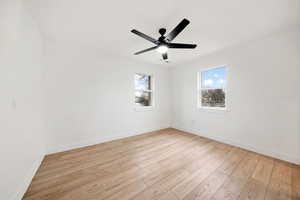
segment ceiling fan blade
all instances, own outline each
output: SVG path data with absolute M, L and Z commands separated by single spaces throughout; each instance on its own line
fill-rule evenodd
M 133 54 L 136 55 L 149 51 L 153 50 L 157 48 L 157 46 L 153 46 L 155 47 L 152 47 L 139 51 Z
M 167 53 L 163 53 L 162 56 L 164 60 L 167 60 L 168 58 L 168 54 Z
M 158 43 L 160 42 L 155 39 L 145 34 L 134 29 L 132 30 L 131 31 L 131 32 L 149 41 L 155 44 L 160 44 Z
M 176 43 L 168 43 L 168 48 L 179 48 L 192 49 L 196 48 L 197 45 L 195 44 L 190 44 Z
M 166 36 L 167 41 L 171 41 L 190 23 L 187 19 L 184 19 Z

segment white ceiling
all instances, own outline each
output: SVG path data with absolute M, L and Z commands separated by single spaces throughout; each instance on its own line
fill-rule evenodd
M 159 37 L 158 28 L 165 27 L 169 31 L 173 28 L 185 17 L 191 21 L 189 25 L 173 42 L 197 43 L 198 47 L 194 50 L 177 50 L 171 49 L 169 52 L 169 58 L 172 63 L 183 62 L 194 58 L 226 47 L 235 44 L 276 31 L 300 24 L 300 0 L 194 0 L 122 0 L 36 0 L 28 0 L 29 4 L 34 16 L 37 20 L 45 37 L 52 40 L 72 42 L 87 45 L 91 45 L 104 50 L 116 56 L 121 56 L 152 63 L 161 63 L 160 56 L 156 51 L 137 56 L 132 55 L 134 52 L 153 46 L 150 42 L 140 38 L 129 32 L 133 27 L 156 38 Z

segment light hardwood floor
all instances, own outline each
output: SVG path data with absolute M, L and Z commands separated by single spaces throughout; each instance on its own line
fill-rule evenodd
M 73 150 L 46 156 L 23 199 L 28 200 L 98 200 L 102 199 L 109 200 L 180 200 L 203 200 L 207 199 L 216 200 L 255 200 L 300 200 L 300 170 L 299 166 L 261 155 L 235 147 L 173 129 L 166 129 L 158 131 Z

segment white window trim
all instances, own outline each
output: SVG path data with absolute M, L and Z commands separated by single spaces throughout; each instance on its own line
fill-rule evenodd
M 199 109 L 215 111 L 229 111 L 228 106 L 228 91 L 229 69 L 228 65 L 219 65 L 217 66 L 212 67 L 201 69 L 201 70 L 197 72 L 197 108 Z M 202 106 L 201 98 L 202 82 L 202 72 L 218 68 L 220 68 L 221 67 L 225 67 L 227 68 L 226 81 L 226 88 L 206 88 L 209 89 L 224 89 L 225 91 L 225 106 L 224 108 L 220 107 L 214 107 Z
M 137 72 L 135 73 L 134 74 L 133 79 L 134 81 L 135 79 L 135 74 L 139 74 L 144 75 L 150 76 L 151 78 L 150 77 L 151 90 L 147 90 L 135 89 L 135 84 L 133 80 L 133 97 L 134 110 L 138 112 L 143 111 L 152 111 L 154 109 L 155 105 L 155 78 L 153 74 L 143 73 Z M 135 103 L 135 91 L 139 91 L 137 90 L 142 91 L 151 92 L 151 106 L 137 106 Z

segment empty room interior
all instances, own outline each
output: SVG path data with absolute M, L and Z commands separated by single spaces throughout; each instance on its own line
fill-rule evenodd
M 193 0 L 189 1 L 175 0 L 131 0 L 125 1 L 85 0 L 0 0 L 0 200 L 300 200 L 300 0 Z

